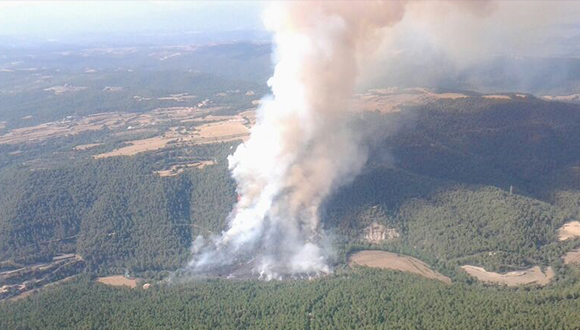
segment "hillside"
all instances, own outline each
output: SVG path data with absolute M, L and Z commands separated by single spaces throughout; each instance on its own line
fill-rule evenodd
M 391 113 L 364 113 L 353 125 L 376 126 L 397 124 L 398 128 L 380 136 L 369 137 L 370 158 L 362 174 L 334 194 L 326 203 L 323 219 L 326 230 L 339 232 L 345 239 L 336 246 L 342 251 L 349 243 L 359 243 L 364 227 L 376 222 L 395 228 L 401 234 L 399 238 L 385 243 L 386 249 L 411 249 L 412 253 L 449 267 L 469 262 L 503 271 L 540 264 L 546 266 L 557 261 L 563 252 L 572 248 L 574 243 L 557 243 L 556 230 L 580 211 L 567 202 L 565 207 L 551 196 L 567 196 L 569 201 L 579 192 L 568 186 L 557 186 L 554 181 L 546 188 L 545 178 L 563 173 L 580 160 L 576 134 L 580 134 L 579 106 L 543 101 L 530 97 L 508 101 L 496 101 L 475 96 L 468 99 L 437 101 Z M 1 196 L 0 234 L 2 259 L 24 262 L 49 259 L 62 253 L 80 253 L 90 270 L 101 272 L 127 269 L 131 272 L 177 269 L 187 258 L 192 237 L 221 231 L 235 198 L 234 186 L 226 167 L 226 157 L 234 144 L 224 143 L 148 152 L 131 157 L 88 159 L 82 156 L 68 165 L 54 160 L 51 167 L 30 171 L 33 159 L 18 166 L 17 157 L 51 157 L 45 145 L 45 156 L 28 152 L 11 156 L 0 177 L 6 193 Z M 214 159 L 218 165 L 189 169 L 176 177 L 163 178 L 153 172 L 185 155 L 194 159 Z M 95 155 L 103 148 L 97 147 L 81 152 Z

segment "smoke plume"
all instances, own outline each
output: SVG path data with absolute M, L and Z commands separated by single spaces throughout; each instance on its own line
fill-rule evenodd
M 577 93 L 579 82 L 578 75 L 569 73 L 576 71 L 574 62 L 562 59 L 577 59 L 579 51 L 578 42 L 580 35 L 580 1 L 510 1 L 466 1 L 410 1 L 406 7 L 405 17 L 393 28 L 384 31 L 382 43 L 374 58 L 374 64 L 362 66 L 360 89 L 393 87 L 422 87 L 467 90 L 486 93 L 493 92 L 524 92 L 537 94 L 552 93 Z
M 379 44 L 382 32 L 400 21 L 403 17 L 408 3 L 404 1 L 340 2 L 276 2 L 267 9 L 264 20 L 267 28 L 274 32 L 275 44 L 275 71 L 268 83 L 272 91 L 272 99 L 264 101 L 258 112 L 258 121 L 252 130 L 250 139 L 242 144 L 229 159 L 230 170 L 237 184 L 239 201 L 230 215 L 229 228 L 219 236 L 204 242 L 200 239 L 194 243 L 194 257 L 189 266 L 190 271 L 204 273 L 248 265 L 256 275 L 268 279 L 295 274 L 315 275 L 329 273 L 328 250 L 323 247 L 325 238 L 319 224 L 319 207 L 329 193 L 355 176 L 364 164 L 366 155 L 358 140 L 358 135 L 348 129 L 345 119 L 350 113 L 349 103 L 355 87 L 360 67 Z M 460 4 L 472 10 L 478 9 L 466 4 Z M 474 7 L 488 8 L 480 3 Z

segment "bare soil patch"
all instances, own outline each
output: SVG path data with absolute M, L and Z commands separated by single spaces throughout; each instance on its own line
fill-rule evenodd
M 505 274 L 486 271 L 484 268 L 474 266 L 466 265 L 461 267 L 464 270 L 470 275 L 485 283 L 493 284 L 506 285 L 512 287 L 521 285 L 536 284 L 542 286 L 548 285 L 555 275 L 554 270 L 549 266 L 544 273 L 538 265 L 526 270 L 509 272 Z
M 578 221 L 573 221 L 563 225 L 557 232 L 559 241 L 562 241 L 573 238 L 580 237 L 580 222 Z
M 565 264 L 580 264 L 580 249 L 576 249 L 565 254 L 563 258 Z
M 401 237 L 399 233 L 396 229 L 388 227 L 384 225 L 376 223 L 373 223 L 369 226 L 363 229 L 363 236 L 366 241 L 372 244 L 377 244 L 382 242 L 386 240 L 392 240 Z
M 127 286 L 131 288 L 136 288 L 137 284 L 137 279 L 132 279 L 124 277 L 126 276 L 120 275 L 116 275 L 112 276 L 102 277 L 97 278 L 97 282 L 113 286 Z
M 420 275 L 427 278 L 441 281 L 449 284 L 451 283 L 451 279 L 431 269 L 429 265 L 418 259 L 411 257 L 383 251 L 378 251 L 369 250 L 365 251 L 360 251 L 350 255 L 349 266 L 363 266 L 377 268 L 396 270 Z

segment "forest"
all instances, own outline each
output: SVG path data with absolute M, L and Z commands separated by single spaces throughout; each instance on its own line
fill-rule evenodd
M 336 256 L 332 261 L 334 274 L 310 281 L 289 281 L 270 283 L 255 281 L 197 280 L 186 283 L 167 283 L 167 276 L 188 262 L 192 240 L 199 235 L 207 237 L 224 229 L 236 198 L 236 187 L 228 171 L 227 158 L 239 141 L 165 149 L 129 156 L 92 159 L 93 154 L 111 150 L 126 142 L 105 129 L 20 145 L 0 145 L 0 272 L 47 261 L 64 254 L 73 254 L 83 260 L 67 266 L 56 280 L 74 275 L 75 279 L 20 300 L 0 303 L 0 329 L 129 329 L 295 328 L 300 329 L 356 328 L 511 329 L 580 328 L 577 312 L 580 302 L 580 271 L 577 265 L 564 265 L 562 255 L 580 246 L 580 238 L 559 242 L 556 232 L 565 222 L 578 219 L 580 204 L 580 106 L 525 97 L 514 97 L 509 103 L 472 94 L 466 99 L 441 100 L 391 113 L 369 112 L 355 116 L 350 124 L 360 132 L 369 156 L 361 174 L 335 191 L 324 203 L 321 211 L 322 227 L 332 236 Z M 363 249 L 379 249 L 415 256 L 454 281 L 448 285 L 403 273 L 346 267 L 349 253 Z M 557 275 L 548 287 L 502 288 L 481 284 L 460 269 L 466 263 L 502 273 L 537 266 L 552 266 Z M 81 94 L 65 96 L 85 112 L 68 109 L 34 119 L 40 121 L 103 110 L 126 99 L 127 106 L 113 111 L 131 110 L 135 101 L 122 94 L 106 99 Z M 127 274 L 155 283 L 149 290 L 107 287 L 94 281 L 95 276 Z M 215 161 L 215 165 L 186 169 L 176 176 L 162 177 L 154 173 L 181 158 Z M 372 245 L 362 237 L 364 229 L 375 222 L 396 230 L 401 236 Z M 135 74 L 135 81 L 147 81 L 149 75 L 166 82 L 191 80 L 200 73 L 161 76 L 144 71 Z M 236 83 L 210 79 L 187 88 L 210 94 Z M 222 101 L 234 112 L 247 108 L 248 99 L 243 96 Z M 71 154 L 72 147 L 99 139 L 101 147 Z M 13 128 L 23 125 L 17 108 L 6 115 Z M 107 79 L 117 79 L 114 73 L 96 75 L 94 86 L 108 85 Z M 60 107 L 49 99 L 21 105 L 28 108 L 42 105 Z M 97 108 L 86 108 L 82 102 L 94 103 Z M 247 88 L 262 88 L 246 80 Z M 0 284 L 12 284 L 1 278 Z
M 449 285 L 400 272 L 365 269 L 354 271 L 337 271 L 332 275 L 310 281 L 289 281 L 277 282 L 212 280 L 206 281 L 193 281 L 186 284 L 160 284 L 146 289 L 113 288 L 94 282 L 87 275 L 74 282 L 24 300 L 0 305 L 0 327 L 4 329 L 247 329 L 577 329 L 580 324 L 580 285 L 576 283 L 566 286 L 558 284 L 546 289 L 522 288 L 512 289 L 485 287 L 479 285 L 457 284 Z
M 90 270 L 124 268 L 136 271 L 174 269 L 180 266 L 188 255 L 187 249 L 193 237 L 217 230 L 222 227 L 234 201 L 235 195 L 233 182 L 227 174 L 226 153 L 232 145 L 217 145 L 197 147 L 192 154 L 198 157 L 216 157 L 219 164 L 203 170 L 192 170 L 175 178 L 163 178 L 153 174 L 153 170 L 159 168 L 168 158 L 144 156 L 111 158 L 96 161 L 88 160 L 74 165 L 51 170 L 39 171 L 13 170 L 4 172 L 0 184 L 11 189 L 0 197 L 1 205 L 0 258 L 26 262 L 50 258 L 59 253 L 80 253 L 86 261 Z

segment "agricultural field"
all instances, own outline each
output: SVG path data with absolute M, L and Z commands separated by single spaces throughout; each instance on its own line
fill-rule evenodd
M 122 275 L 111 275 L 113 276 L 100 277 L 96 279 L 96 282 L 112 286 L 125 286 L 131 288 L 136 288 L 137 286 L 138 281 L 135 279 L 128 278 Z
M 451 284 L 451 279 L 432 270 L 429 265 L 415 258 L 382 251 L 360 251 L 351 255 L 349 264 L 352 266 L 362 266 L 376 268 L 395 270 L 419 275 L 429 279 L 433 279 L 441 281 L 448 284 Z

